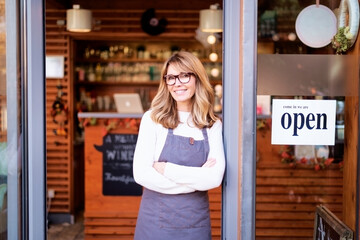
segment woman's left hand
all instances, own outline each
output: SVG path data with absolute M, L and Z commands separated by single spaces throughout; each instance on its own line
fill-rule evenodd
M 209 167 L 207 168 L 212 167 L 216 164 L 216 159 L 214 158 L 210 158 L 201 166 L 204 167 Z
M 165 168 L 166 164 L 166 162 L 154 162 L 153 165 L 153 169 L 154 167 L 156 171 L 163 175 L 164 173 Z

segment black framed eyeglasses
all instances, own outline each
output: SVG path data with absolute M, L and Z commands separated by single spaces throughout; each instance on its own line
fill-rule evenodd
M 185 84 L 189 82 L 191 78 L 191 75 L 195 75 L 193 73 L 189 72 L 181 72 L 180 74 L 176 75 L 171 75 L 173 74 L 168 75 L 164 75 L 164 79 L 167 85 L 171 86 L 175 84 L 177 79 L 181 82 L 179 83 Z

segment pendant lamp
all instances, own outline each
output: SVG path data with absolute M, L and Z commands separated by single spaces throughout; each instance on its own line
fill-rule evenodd
M 90 32 L 92 28 L 92 12 L 89 10 L 84 9 L 80 9 L 80 5 L 76 4 L 74 6 L 73 4 L 73 9 L 68 9 L 66 12 L 67 30 L 71 32 Z
M 222 32 L 222 24 L 223 20 L 222 15 L 223 10 L 219 9 L 219 4 L 213 4 L 212 6 L 211 4 L 209 9 L 200 10 L 200 30 L 204 32 L 208 32 L 213 33 L 218 32 Z

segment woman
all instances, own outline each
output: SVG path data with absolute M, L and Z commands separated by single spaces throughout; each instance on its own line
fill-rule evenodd
M 209 203 L 207 190 L 218 187 L 222 181 L 225 165 L 222 137 L 222 123 L 213 113 L 214 93 L 203 65 L 195 56 L 187 52 L 179 52 L 170 57 L 165 63 L 161 74 L 162 78 L 157 95 L 152 102 L 151 109 L 144 114 L 140 126 L 137 144 L 134 155 L 134 163 L 133 168 L 135 181 L 144 187 L 135 233 L 135 240 L 191 240 L 206 240 L 211 239 L 211 230 L 209 212 Z

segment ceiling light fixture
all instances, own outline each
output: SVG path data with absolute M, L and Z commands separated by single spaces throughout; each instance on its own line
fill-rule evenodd
M 80 5 L 76 4 L 74 4 L 72 9 L 67 9 L 66 14 L 67 30 L 71 32 L 90 32 L 92 28 L 92 12 L 89 10 L 84 9 L 80 9 Z
M 212 6 L 211 4 L 209 9 L 200 10 L 200 30 L 204 32 L 213 32 L 211 33 L 218 32 L 222 32 L 222 21 L 223 23 L 222 12 L 224 12 L 220 9 L 219 4 L 213 4 Z

